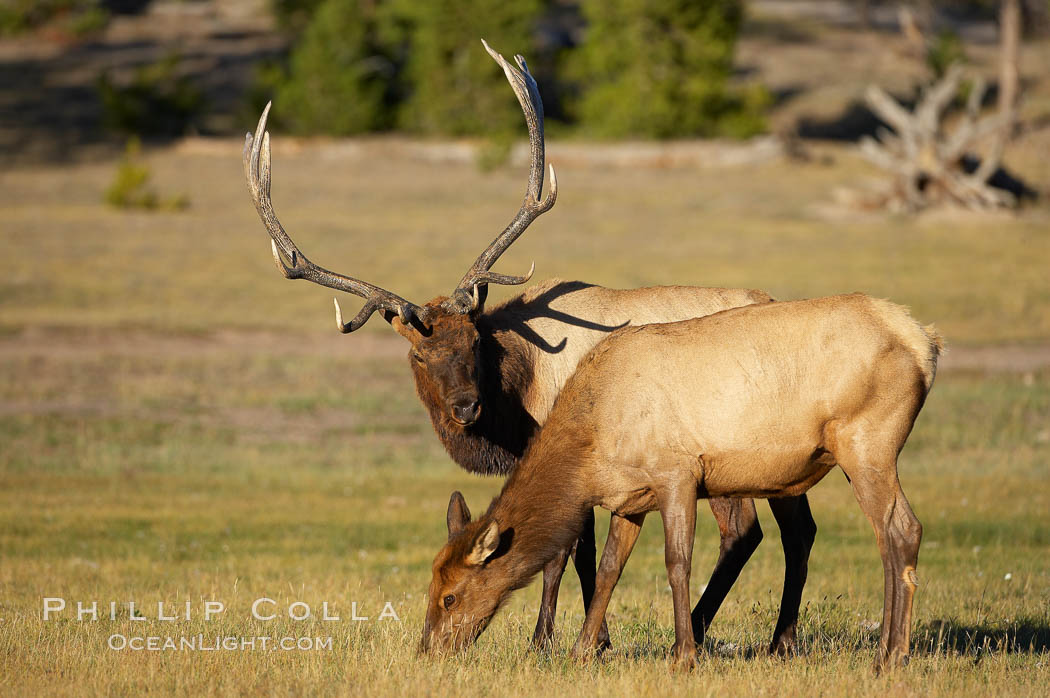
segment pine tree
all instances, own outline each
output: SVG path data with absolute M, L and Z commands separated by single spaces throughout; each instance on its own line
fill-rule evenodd
M 719 121 L 734 107 L 727 90 L 735 41 L 741 24 L 743 11 L 741 0 L 583 0 L 582 8 L 587 24 L 584 41 L 570 57 L 570 68 L 582 92 L 574 112 L 586 131 L 602 137 L 657 137 L 714 135 L 720 131 Z
M 280 123 L 295 132 L 345 135 L 388 128 L 392 125 L 389 98 L 396 71 L 389 53 L 382 40 L 383 4 L 374 0 L 325 0 L 315 9 L 291 54 L 288 77 L 277 86 L 274 109 Z
M 521 127 L 521 113 L 501 71 L 484 51 L 480 41 L 483 37 L 494 48 L 509 58 L 519 52 L 528 58 L 532 48 L 533 24 L 541 8 L 538 0 L 399 0 L 411 26 L 406 77 L 413 90 L 402 110 L 402 125 L 417 132 L 462 135 L 491 134 Z

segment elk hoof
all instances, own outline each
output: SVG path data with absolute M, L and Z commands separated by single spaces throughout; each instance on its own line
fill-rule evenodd
M 543 652 L 550 652 L 554 645 L 554 629 L 552 623 L 546 623 L 541 620 L 536 627 L 532 637 L 531 644 L 534 649 Z
M 685 646 L 676 644 L 670 648 L 672 666 L 672 670 L 676 672 L 686 672 L 690 671 L 695 667 L 697 652 L 695 642 L 690 646 Z
M 676 652 L 673 656 L 672 661 L 672 671 L 680 673 L 688 673 L 696 666 L 696 659 L 695 652 L 686 652 L 681 654 Z
M 596 651 L 600 656 L 604 652 L 612 649 L 612 645 L 608 630 L 609 629 L 603 627 L 598 636 Z
M 533 636 L 530 644 L 533 650 L 543 653 L 547 653 L 551 652 L 554 646 L 554 641 L 553 634 L 547 635 L 540 635 L 538 634 Z
M 598 652 L 594 649 L 585 649 L 575 645 L 570 652 L 570 659 L 578 664 L 587 664 L 596 658 Z
M 797 654 L 797 647 L 795 637 L 782 636 L 774 639 L 769 648 L 770 655 L 783 658 L 787 658 Z
M 874 673 L 877 677 L 887 670 L 892 670 L 908 666 L 910 662 L 910 656 L 906 654 L 896 653 L 888 654 L 880 652 L 876 660 L 874 667 Z

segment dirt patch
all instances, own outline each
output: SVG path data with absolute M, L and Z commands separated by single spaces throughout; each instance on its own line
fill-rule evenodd
M 1034 345 L 1002 345 L 982 347 L 950 347 L 948 352 L 939 360 L 939 370 L 948 371 L 961 370 L 999 372 L 1032 372 L 1050 367 L 1050 344 L 1036 344 Z
M 49 328 L 33 327 L 0 339 L 0 358 L 39 356 L 54 359 L 70 360 L 110 356 L 130 357 L 202 358 L 236 355 L 251 356 L 328 357 L 366 360 L 380 358 L 403 359 L 408 345 L 399 337 L 378 332 L 355 334 L 351 339 L 336 332 L 294 333 L 289 334 L 237 329 L 229 329 L 197 334 L 175 334 L 146 330 L 79 328 Z M 1050 368 L 1050 344 L 1020 344 L 973 347 L 952 346 L 939 362 L 940 371 L 1027 372 Z
M 348 338 L 335 331 L 310 333 L 280 333 L 232 329 L 197 334 L 167 333 L 142 329 L 64 328 L 32 327 L 0 339 L 0 358 L 37 356 L 66 360 L 105 357 L 202 358 L 234 355 L 253 356 L 303 356 L 363 359 L 405 357 L 408 344 L 396 335 L 361 333 Z
M 382 423 L 372 423 L 360 413 L 349 409 L 319 408 L 304 412 L 293 412 L 270 406 L 225 406 L 200 409 L 192 413 L 171 409 L 138 406 L 130 407 L 119 405 L 103 399 L 83 399 L 72 397 L 68 400 L 22 401 L 16 400 L 0 400 L 0 417 L 45 417 L 54 416 L 76 419 L 146 420 L 166 424 L 230 430 L 240 439 L 250 442 L 271 443 L 276 442 L 301 444 L 314 443 L 331 434 L 337 434 L 341 441 L 399 444 L 418 438 L 426 418 L 422 411 L 408 415 L 384 418 Z

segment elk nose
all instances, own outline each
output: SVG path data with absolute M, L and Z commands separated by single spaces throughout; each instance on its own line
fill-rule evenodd
M 469 398 L 465 398 L 457 401 L 452 405 L 452 415 L 455 421 L 463 425 L 468 425 L 474 423 L 478 418 L 480 411 L 480 406 L 477 399 Z

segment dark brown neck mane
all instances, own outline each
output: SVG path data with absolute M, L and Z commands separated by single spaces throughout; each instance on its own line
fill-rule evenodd
M 463 468 L 473 473 L 487 475 L 505 475 L 515 470 L 538 426 L 522 403 L 533 380 L 533 367 L 527 342 L 513 332 L 496 329 L 487 314 L 477 321 L 481 344 L 480 400 L 482 409 L 479 421 L 465 429 L 452 421 L 445 407 L 417 389 L 417 393 L 427 409 L 436 432 L 452 459 Z

